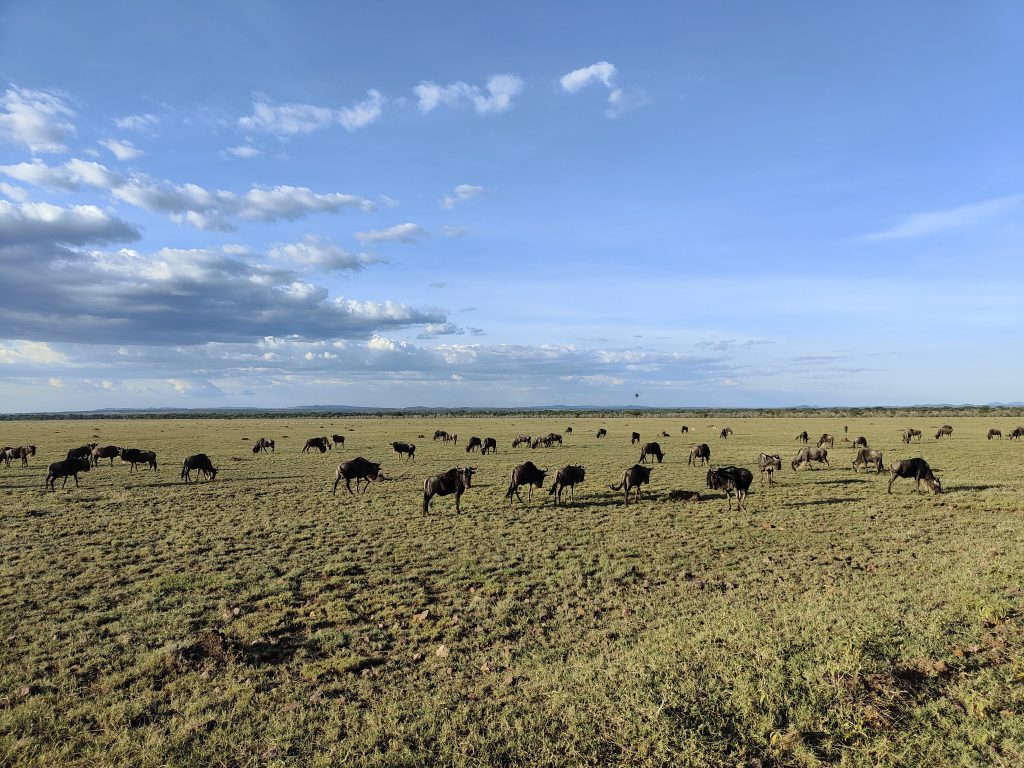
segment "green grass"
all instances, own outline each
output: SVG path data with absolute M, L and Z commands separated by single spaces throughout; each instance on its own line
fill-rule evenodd
M 955 418 L 952 440 L 932 438 L 941 420 L 848 419 L 849 438 L 862 434 L 891 461 L 920 454 L 939 470 L 945 492 L 936 498 L 902 479 L 887 496 L 887 475 L 851 471 L 852 448 L 837 442 L 830 469 L 790 471 L 798 431 L 844 433 L 838 419 L 490 419 L 14 421 L 3 424 L 3 444 L 37 443 L 31 468 L 0 470 L 0 766 L 530 765 L 815 766 L 1016 766 L 1024 763 L 1024 477 L 1024 444 L 984 440 L 988 427 L 1013 428 L 1013 419 Z M 45 467 L 73 446 L 92 441 L 155 449 L 162 469 L 131 475 L 120 461 L 80 476 L 81 488 L 43 494 Z M 544 490 L 530 504 L 509 506 L 503 497 L 511 467 L 528 458 L 552 471 L 573 462 L 588 468 L 574 506 L 555 508 Z M 471 435 L 498 437 L 499 455 L 470 458 L 480 472 L 456 516 L 452 497 L 435 498 L 426 517 L 420 512 L 423 477 L 468 462 L 462 444 Z M 710 443 L 715 463 L 737 463 L 756 471 L 747 513 L 727 511 L 724 496 L 705 491 L 705 470 L 686 466 L 687 448 L 695 441 Z M 628 508 L 608 487 L 639 455 L 629 433 L 660 441 L 667 456 L 654 470 L 649 498 Z M 381 462 L 388 478 L 357 498 L 330 491 L 337 462 L 358 455 Z M 217 481 L 186 486 L 178 479 L 182 457 L 202 450 L 221 466 Z M 560 432 L 571 422 L 575 431 L 562 448 L 510 449 L 515 434 Z M 760 451 L 780 451 L 785 464 L 774 489 L 760 488 L 755 465 Z M 306 436 L 344 433 L 347 448 L 324 455 L 299 452 Z M 243 437 L 277 439 L 277 454 L 253 456 Z M 711 494 L 697 505 L 664 500 L 672 488 Z M 394 439 L 417 443 L 416 461 L 398 460 L 388 444 Z M 422 438 L 440 427 L 460 434 L 458 448 Z M 899 443 L 905 425 L 925 430 L 921 446 Z M 726 422 L 736 434 L 725 442 L 717 437 Z

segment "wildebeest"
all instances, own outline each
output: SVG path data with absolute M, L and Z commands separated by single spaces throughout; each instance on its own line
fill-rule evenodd
M 1002 435 L 1001 430 L 997 429 L 990 429 L 987 435 L 987 439 L 990 440 L 994 437 L 998 437 L 998 438 L 1002 439 Z
M 916 437 L 920 441 L 922 437 L 922 431 L 914 428 L 908 428 L 906 431 L 909 437 L 910 438 L 905 442 L 909 443 L 912 438 Z
M 895 462 L 890 467 L 891 476 L 888 486 L 888 493 L 892 493 L 891 489 L 895 478 L 915 478 L 915 489 L 920 490 L 920 482 L 923 480 L 932 492 L 936 494 L 941 493 L 941 484 L 939 479 L 935 477 L 927 462 L 922 458 L 913 458 Z
M 699 492 L 686 490 L 673 490 L 668 493 L 667 498 L 670 501 L 676 501 L 697 502 L 702 501 Z
M 99 459 L 109 459 L 111 467 L 113 464 L 113 458 L 117 457 L 122 449 L 120 446 L 106 446 L 102 447 L 98 446 L 92 449 L 89 456 L 94 467 L 98 466 Z M 72 449 L 76 451 L 81 449 Z M 68 458 L 74 458 L 69 455 Z
M 662 431 L 661 436 L 668 438 L 671 435 L 666 431 Z
M 607 436 L 607 430 L 603 428 L 599 428 L 596 435 L 597 438 L 601 438 Z
M 354 496 L 350 483 L 352 479 L 356 479 L 356 490 L 359 491 L 360 482 L 364 480 L 366 484 L 362 490 L 364 492 L 372 480 L 385 479 L 380 470 L 380 464 L 371 462 L 361 456 L 338 465 L 332 491 L 332 495 L 336 493 L 337 486 L 341 480 L 345 479 L 346 489 Z
M 270 452 L 275 452 L 275 441 L 267 438 L 261 437 L 254 442 L 252 451 L 254 454 L 262 452 L 267 452 L 268 448 Z
M 684 425 L 681 428 L 681 433 L 683 434 L 687 434 L 688 432 L 688 426 Z
M 1016 427 L 1009 435 L 1009 440 L 1018 440 L 1022 437 L 1024 437 L 1024 427 Z
M 803 431 L 797 435 L 796 440 L 804 443 L 805 445 L 809 440 L 809 436 L 807 431 Z
M 345 438 L 343 435 L 333 434 L 331 437 L 334 445 L 340 445 L 343 447 L 345 442 Z M 273 443 L 271 440 L 271 449 L 273 449 Z
M 491 437 L 486 437 L 483 441 L 481 449 L 481 454 L 485 455 L 490 452 L 497 453 L 497 442 L 495 438 Z
M 568 487 L 570 491 L 570 500 L 574 502 L 574 489 L 575 485 L 584 481 L 585 477 L 585 470 L 583 466 L 575 465 L 568 465 L 557 471 L 553 484 L 549 490 L 549 495 L 553 493 L 556 497 L 556 506 L 560 504 L 561 493 L 564 488 Z
M 36 445 L 23 445 L 11 449 L 5 452 L 8 465 L 11 459 L 21 459 L 21 467 L 29 467 L 28 456 L 35 456 L 37 451 Z
M 865 448 L 869 447 L 867 440 L 864 436 L 859 436 L 854 440 L 853 447 L 856 448 Z
M 573 433 L 573 430 L 572 426 L 568 426 L 564 431 L 564 435 L 565 434 L 569 435 Z
M 844 434 L 847 434 L 848 432 L 848 427 L 849 426 L 845 425 L 843 427 Z
M 78 473 L 90 471 L 90 458 L 71 458 L 65 460 L 56 462 L 49 465 L 48 473 L 45 479 L 44 490 L 47 488 L 55 492 L 55 480 L 59 478 L 63 478 L 62 488 L 66 486 L 67 477 L 74 477 L 76 485 L 79 488 Z
M 442 437 L 442 442 L 447 443 L 452 443 L 457 446 L 458 434 L 450 434 L 443 438 Z
M 726 427 L 721 430 L 719 435 L 721 439 L 727 439 L 733 432 L 732 428 Z
M 137 464 L 147 464 L 150 469 L 156 470 L 157 466 L 156 453 L 152 451 L 128 448 L 120 448 L 118 454 L 122 461 L 130 464 L 130 471 L 135 471 Z
M 518 434 L 511 444 L 513 448 L 517 447 L 520 445 L 524 444 L 528 446 L 532 443 L 532 436 L 523 434 Z
M 883 455 L 881 451 L 864 448 L 860 448 L 852 464 L 855 471 L 859 473 L 859 468 L 874 463 L 876 468 L 876 473 L 880 473 L 883 468 Z
M 617 491 L 623 488 L 625 489 L 625 502 L 627 506 L 631 489 L 636 489 L 636 501 L 639 502 L 641 498 L 641 486 L 650 482 L 651 467 L 645 467 L 639 464 L 635 464 L 634 466 L 624 470 L 620 484 L 609 486 L 612 490 Z
M 466 452 L 473 452 L 478 448 L 482 448 L 482 441 L 479 437 L 473 436 L 465 447 Z
M 546 470 L 540 470 L 530 460 L 517 466 L 511 471 L 510 484 L 506 493 L 506 497 L 511 505 L 513 494 L 522 503 L 518 488 L 524 485 L 528 486 L 528 498 L 532 502 L 532 491 L 534 487 L 541 489 L 546 475 Z
M 775 470 L 781 470 L 782 463 L 781 458 L 778 454 L 769 455 L 761 452 L 758 462 L 761 478 L 761 483 L 763 486 L 765 474 L 768 476 L 769 488 L 774 485 L 773 475 Z
M 949 425 L 944 425 L 938 429 L 935 436 L 937 440 L 943 436 L 947 436 L 951 437 L 953 432 L 953 427 Z
M 806 462 L 809 468 L 812 461 L 825 464 L 829 468 L 828 453 L 827 449 L 805 447 L 800 450 L 798 454 L 791 463 L 792 470 L 795 470 L 802 464 Z
M 710 490 L 725 490 L 730 512 L 732 493 L 736 496 L 738 507 L 741 511 L 746 511 L 743 501 L 752 482 L 752 473 L 746 468 L 731 466 L 721 467 L 711 467 L 707 474 L 707 485 Z
M 311 449 L 316 449 L 323 453 L 327 451 L 330 447 L 328 438 L 324 437 L 314 437 L 314 438 L 307 439 L 301 452 L 307 452 Z
M 562 446 L 563 442 L 562 435 L 552 432 L 545 437 L 544 441 L 545 445 L 549 447 L 556 443 Z
M 539 437 L 533 439 L 530 445 L 531 449 L 535 449 L 543 442 L 543 438 Z
M 631 444 L 635 444 L 640 442 L 641 438 L 639 432 L 632 432 L 631 439 Z
M 645 464 L 647 455 L 655 456 L 659 464 L 662 463 L 664 456 L 659 443 L 655 442 L 650 442 L 642 445 L 640 457 L 639 461 Z
M 694 463 L 695 460 L 700 460 L 702 465 L 706 465 L 710 463 L 711 450 L 707 443 L 696 445 L 691 447 L 688 460 L 688 466 Z
M 472 466 L 464 468 L 452 468 L 448 472 L 428 478 L 424 481 L 423 510 L 424 515 L 428 512 L 429 502 L 435 495 L 440 496 L 455 494 L 455 501 L 456 513 L 460 512 L 460 503 L 461 495 L 471 486 L 472 476 L 475 470 Z
M 67 459 L 80 458 L 90 458 L 93 450 L 97 448 L 98 444 L 96 443 L 90 443 L 68 450 L 66 457 Z M 9 451 L 14 449 L 5 449 Z
M 830 447 L 834 448 L 834 435 L 832 435 L 824 432 L 817 443 L 817 447 L 821 447 L 827 443 Z
M 181 478 L 188 484 L 191 478 L 191 471 L 194 470 L 204 475 L 210 480 L 215 480 L 218 470 L 213 466 L 209 457 L 205 454 L 198 454 L 187 457 L 183 462 L 181 474 Z
M 415 444 L 410 444 L 402 442 L 392 442 L 391 444 L 394 451 L 401 456 L 405 455 L 410 459 L 414 460 L 414 456 L 416 448 Z
M 909 444 L 911 441 L 912 436 L 910 430 L 904 430 L 901 434 L 902 443 Z
M 448 437 L 448 433 L 444 430 L 437 429 L 435 432 L 432 439 L 435 441 L 439 439 L 443 440 Z

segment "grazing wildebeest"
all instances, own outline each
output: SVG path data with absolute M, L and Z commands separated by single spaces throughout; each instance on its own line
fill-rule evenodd
M 400 457 L 404 455 L 410 459 L 414 459 L 415 450 L 416 448 L 414 444 L 409 444 L 402 442 L 392 442 L 391 444 L 393 449 Z
M 888 485 L 888 493 L 891 493 L 892 484 L 896 478 L 915 478 L 915 489 L 920 490 L 920 482 L 923 480 L 932 492 L 936 494 L 941 493 L 941 484 L 939 479 L 935 477 L 927 462 L 922 458 L 913 458 L 895 462 L 890 468 L 891 477 Z
M 478 448 L 482 448 L 482 441 L 479 437 L 473 436 L 465 447 L 466 452 L 473 452 Z
M 610 485 L 611 490 L 617 491 L 623 488 L 625 489 L 625 502 L 627 506 L 631 489 L 636 489 L 636 501 L 639 502 L 641 498 L 641 485 L 650 483 L 650 475 L 653 468 L 636 464 L 632 467 L 623 471 L 621 482 L 617 485 Z
M 911 441 L 912 436 L 909 430 L 904 430 L 901 434 L 902 443 L 909 444 Z
M 829 468 L 828 453 L 827 449 L 805 447 L 800 450 L 798 454 L 791 463 L 792 470 L 796 470 L 801 464 L 806 463 L 809 468 L 812 461 L 825 464 Z
M 520 445 L 524 444 L 528 446 L 532 443 L 532 436 L 522 434 L 518 434 L 511 444 L 513 448 L 517 447 Z
M 448 443 L 450 442 L 457 446 L 458 434 L 450 434 L 445 437 L 442 440 L 443 443 Z
M 28 457 L 36 455 L 37 449 L 35 445 L 24 445 L 10 449 L 7 453 L 9 457 L 7 460 L 9 464 L 10 459 L 21 459 L 21 467 L 29 467 Z
M 358 457 L 349 461 L 339 464 L 331 495 L 335 494 L 339 483 L 343 478 L 350 494 L 354 495 L 350 483 L 351 479 L 356 479 L 356 490 L 359 491 L 360 482 L 364 480 L 366 484 L 362 490 L 364 492 L 372 480 L 385 479 L 380 470 L 380 464 L 371 462 L 361 457 Z
M 331 437 L 334 445 L 340 445 L 344 448 L 345 438 L 343 435 L 334 434 L 333 433 Z M 273 450 L 273 444 L 271 440 L 271 447 Z
M 556 443 L 562 446 L 563 442 L 562 435 L 552 432 L 547 435 L 545 439 L 545 445 L 549 447 Z
M 329 440 L 325 437 L 315 437 L 307 440 L 304 445 L 302 452 L 307 452 L 311 449 L 316 449 L 323 453 L 329 449 Z
M 664 455 L 658 442 L 650 442 L 642 445 L 640 457 L 639 461 L 645 464 L 647 455 L 652 455 L 656 457 L 659 464 L 662 463 Z
M 937 440 L 943 436 L 947 436 L 951 437 L 953 432 L 953 427 L 948 425 L 944 425 L 938 429 L 935 436 Z
M 834 435 L 832 435 L 824 432 L 817 443 L 817 447 L 821 447 L 827 443 L 830 447 L 834 448 Z
M 540 470 L 530 460 L 517 466 L 511 471 L 510 482 L 506 495 L 511 505 L 513 494 L 522 503 L 521 497 L 518 490 L 520 486 L 528 485 L 528 498 L 532 502 L 532 491 L 534 487 L 541 489 L 546 475 L 546 470 Z
M 187 457 L 183 462 L 181 474 L 181 478 L 188 484 L 191 478 L 191 471 L 194 470 L 204 475 L 210 480 L 215 480 L 218 470 L 213 466 L 209 457 L 205 454 L 198 454 Z
M 113 458 L 117 457 L 122 448 L 117 446 L 107 446 L 101 447 L 97 446 L 92 449 L 89 456 L 94 467 L 98 466 L 98 461 L 102 459 L 109 459 L 111 467 L 113 464 Z M 81 458 L 77 456 L 73 457 L 69 454 L 68 458 Z M 82 449 L 72 449 L 78 451 Z
M 556 495 L 556 506 L 560 504 L 561 493 L 564 488 L 568 487 L 570 491 L 570 500 L 574 503 L 574 489 L 575 485 L 584 481 L 585 477 L 585 471 L 584 467 L 577 465 L 569 465 L 559 470 L 556 474 L 555 479 L 549 491 L 549 495 L 552 494 Z
M 994 437 L 998 437 L 998 438 L 1002 439 L 1002 435 L 1001 430 L 997 429 L 990 429 L 987 435 L 987 439 L 990 440 Z
M 922 436 L 922 431 L 917 429 L 912 428 L 908 428 L 907 432 L 910 438 L 916 437 L 920 442 Z
M 531 449 L 536 449 L 543 441 L 543 439 L 539 437 L 533 439 L 530 445 Z
M 640 442 L 641 438 L 639 432 L 632 432 L 631 439 L 631 444 L 635 444 Z
M 597 438 L 601 438 L 607 436 L 607 430 L 603 428 L 599 428 L 596 435 Z
M 564 434 L 565 434 L 569 435 L 573 433 L 573 429 L 571 425 L 565 429 Z
M 874 463 L 876 468 L 876 473 L 880 473 L 883 468 L 883 455 L 881 451 L 864 448 L 860 448 L 852 464 L 855 472 L 859 472 L 859 468 Z
M 152 451 L 129 448 L 120 448 L 118 454 L 122 461 L 130 464 L 130 471 L 135 471 L 137 464 L 147 464 L 150 469 L 156 470 L 157 466 L 156 453 Z
M 710 447 L 706 444 L 695 445 L 691 447 L 688 462 L 688 466 L 692 464 L 696 460 L 700 460 L 702 465 L 706 465 L 710 463 L 710 455 L 711 457 Z
M 497 453 L 497 442 L 495 438 L 491 437 L 486 437 L 483 441 L 481 449 L 481 454 L 485 455 L 489 452 Z
M 63 478 L 62 488 L 66 486 L 67 477 L 74 477 L 76 485 L 79 488 L 78 473 L 90 471 L 90 458 L 72 458 L 50 464 L 48 469 L 48 473 L 45 479 L 44 490 L 47 488 L 55 492 L 55 480 L 59 478 Z
M 252 451 L 254 454 L 262 452 L 267 452 L 268 448 L 270 452 L 275 452 L 275 441 L 273 440 L 261 437 L 254 442 Z
M 738 507 L 741 511 L 746 511 L 743 501 L 752 482 L 752 473 L 746 468 L 731 466 L 721 467 L 711 467 L 707 474 L 707 485 L 710 490 L 725 490 L 730 512 L 732 493 L 736 496 Z
M 804 443 L 805 445 L 809 440 L 809 436 L 807 431 L 803 431 L 797 435 L 796 440 Z
M 719 435 L 721 439 L 727 439 L 734 432 L 731 428 L 726 427 L 721 430 Z
M 1017 440 L 1019 441 L 1021 437 L 1024 437 L 1024 427 L 1016 427 L 1009 435 L 1009 440 Z
M 685 425 L 681 427 L 681 433 L 683 434 L 687 434 L 689 430 L 688 431 L 688 426 Z
M 758 462 L 759 469 L 761 474 L 761 484 L 763 485 L 765 476 L 767 474 L 770 488 L 774 485 L 773 475 L 775 470 L 781 470 L 782 463 L 781 458 L 778 454 L 769 455 L 761 452 Z
M 702 501 L 699 492 L 686 490 L 673 490 L 668 493 L 667 498 L 670 501 L 676 501 L 697 502 Z
M 445 440 L 449 434 L 444 430 L 437 429 L 433 436 L 433 440 L 435 441 L 439 439 Z
M 428 512 L 429 502 L 434 495 L 443 496 L 455 493 L 455 501 L 456 513 L 460 512 L 460 500 L 463 493 L 471 487 L 472 476 L 475 470 L 472 466 L 464 468 L 452 468 L 448 472 L 428 478 L 424 481 L 423 510 L 424 515 Z
M 863 436 L 859 436 L 854 440 L 853 447 L 856 448 L 865 448 L 869 447 L 866 438 Z

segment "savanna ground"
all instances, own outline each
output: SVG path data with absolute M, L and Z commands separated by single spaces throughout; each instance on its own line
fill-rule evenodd
M 837 440 L 829 469 L 791 471 L 798 431 L 843 433 L 841 419 L 566 418 L 326 419 L 10 422 L 0 425 L 4 445 L 39 444 L 30 469 L 0 468 L 0 766 L 188 766 L 341 765 L 1016 766 L 1024 763 L 1024 444 L 984 439 L 990 425 L 1007 432 L 1022 419 L 953 418 L 953 439 L 932 437 L 942 419 L 845 419 L 890 461 L 919 454 L 938 469 L 946 492 L 936 498 L 903 479 L 886 495 L 887 475 L 851 471 L 852 447 Z M 81 487 L 42 493 L 46 465 L 85 441 L 155 449 L 162 468 L 132 475 L 120 461 L 81 475 Z M 697 504 L 666 501 L 669 489 L 705 490 L 705 469 L 686 466 L 691 443 L 708 442 L 717 464 L 734 463 L 756 470 L 747 513 L 728 509 L 720 492 Z M 556 508 L 545 491 L 511 508 L 503 497 L 511 467 L 527 458 L 550 470 L 575 462 L 588 468 L 575 505 Z M 457 515 L 451 497 L 435 498 L 428 515 L 421 514 L 422 478 L 468 461 L 462 445 L 470 435 L 497 437 L 499 454 L 470 459 L 479 472 Z M 632 431 L 659 441 L 668 456 L 654 469 L 649 498 L 627 508 L 608 486 L 639 457 Z M 356 498 L 330 490 L 337 462 L 359 455 L 381 462 L 388 478 Z M 220 465 L 217 481 L 186 486 L 178 480 L 182 457 L 202 450 Z M 755 463 L 761 450 L 780 451 L 785 463 L 775 489 L 760 488 Z M 511 449 L 515 434 L 560 432 L 574 427 L 563 448 Z M 322 455 L 299 452 L 306 436 L 345 434 L 346 448 Z M 417 443 L 416 461 L 399 460 L 388 445 L 394 439 Z M 276 454 L 253 456 L 245 440 L 275 438 Z M 909 425 L 926 432 L 920 445 L 902 446 L 898 432 Z M 458 447 L 429 440 L 436 427 L 459 433 Z M 728 424 L 736 433 L 723 442 L 717 432 Z

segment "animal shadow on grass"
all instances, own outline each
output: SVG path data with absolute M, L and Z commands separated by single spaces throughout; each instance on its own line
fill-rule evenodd
M 837 479 L 830 481 L 829 480 L 830 484 L 841 484 L 843 485 L 857 483 L 863 483 L 868 481 L 863 478 L 845 478 L 843 479 Z
M 965 485 L 949 486 L 943 490 L 947 493 L 959 491 L 970 492 L 975 492 L 1001 488 L 1002 486 L 995 484 L 980 484 L 978 485 Z
M 792 502 L 786 505 L 788 507 L 798 507 L 824 505 L 837 504 L 853 503 L 865 501 L 865 497 L 833 497 L 825 499 L 813 500 L 796 502 Z

